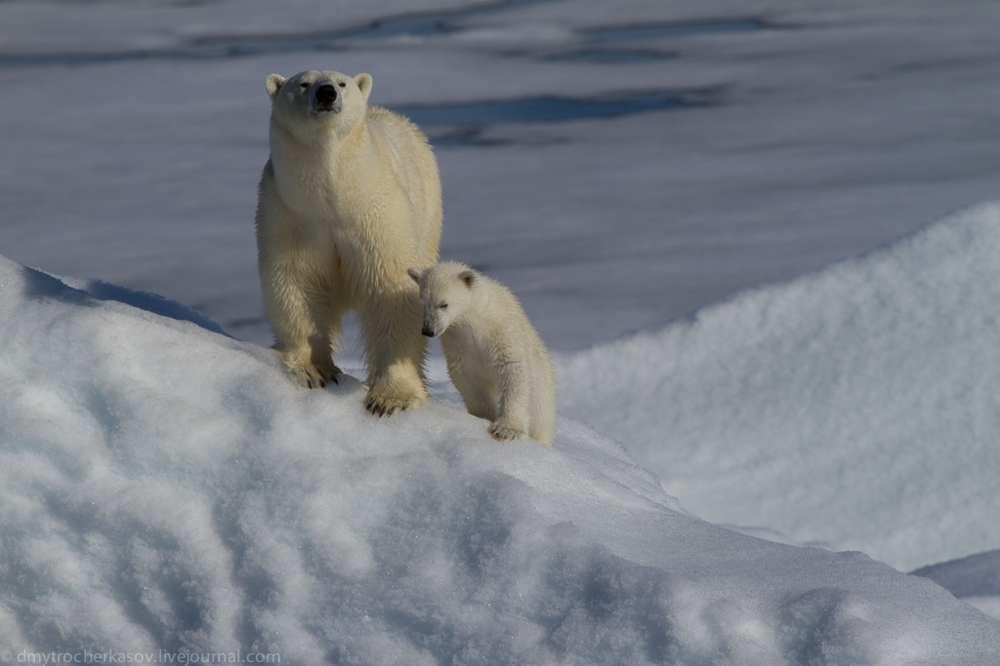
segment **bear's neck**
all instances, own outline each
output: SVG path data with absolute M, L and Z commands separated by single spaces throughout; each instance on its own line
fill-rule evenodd
M 272 123 L 271 133 L 271 159 L 279 191 L 284 201 L 311 201 L 335 207 L 350 205 L 346 200 L 361 195 L 374 183 L 378 174 L 363 166 L 378 164 L 377 160 L 364 159 L 365 155 L 376 149 L 367 125 L 362 124 L 346 135 L 340 137 L 332 130 L 314 132 L 304 138 Z

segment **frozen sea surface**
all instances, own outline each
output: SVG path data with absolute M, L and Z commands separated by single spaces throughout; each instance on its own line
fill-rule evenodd
M 511 286 L 552 348 L 577 349 L 680 316 L 747 287 L 787 279 L 888 242 L 964 207 L 996 198 L 1000 183 L 1000 140 L 994 130 L 1000 74 L 997 5 L 971 2 L 825 3 L 822 8 L 791 3 L 661 2 L 506 2 L 477 9 L 466 3 L 390 2 L 344 7 L 315 2 L 198 4 L 5 2 L 0 5 L 0 80 L 11 94 L 1 96 L 0 249 L 16 261 L 166 295 L 203 312 L 241 339 L 269 342 L 257 284 L 252 223 L 256 185 L 267 151 L 266 74 L 322 67 L 374 74 L 374 102 L 420 113 L 437 143 L 444 186 L 446 225 L 441 254 L 479 266 Z M 596 119 L 583 112 L 617 100 L 633 104 L 627 112 Z M 578 110 L 548 116 L 538 123 L 537 110 L 553 101 Z M 622 48 L 663 57 L 612 58 Z M 481 113 L 447 119 L 448 109 L 480 109 Z M 574 59 L 582 52 L 606 54 L 604 61 Z

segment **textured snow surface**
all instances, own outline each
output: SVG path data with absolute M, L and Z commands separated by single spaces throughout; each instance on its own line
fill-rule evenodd
M 852 663 L 988 664 L 1000 659 L 1000 625 L 926 579 L 902 574 L 863 555 L 784 545 L 725 530 L 686 513 L 618 445 L 577 423 L 563 419 L 553 448 L 527 440 L 499 446 L 485 434 L 485 423 L 448 404 L 448 392 L 418 411 L 379 421 L 363 411 L 361 385 L 349 378 L 330 390 L 306 391 L 290 384 L 269 350 L 221 335 L 190 321 L 181 305 L 170 318 L 147 311 L 146 303 L 162 311 L 163 300 L 132 291 L 125 302 L 99 299 L 48 275 L 4 259 L 0 265 L 0 377 L 0 532 L 3 536 L 0 643 L 14 655 L 106 651 L 135 654 L 279 654 L 283 663 L 435 664 Z
M 1000 301 L 1000 205 L 990 203 L 952 217 L 894 245 L 800 278 L 788 284 L 752 290 L 658 331 L 630 337 L 569 357 L 560 375 L 564 386 L 588 382 L 589 390 L 562 393 L 562 414 L 583 420 L 623 443 L 689 509 L 708 520 L 750 528 L 765 527 L 798 543 L 820 542 L 837 549 L 857 549 L 904 570 L 994 548 L 1000 538 L 996 516 L 1000 510 Z

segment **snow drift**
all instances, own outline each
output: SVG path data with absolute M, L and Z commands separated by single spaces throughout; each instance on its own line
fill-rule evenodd
M 560 378 L 567 386 L 586 381 L 592 390 L 563 392 L 561 410 L 625 444 L 640 463 L 657 473 L 666 488 L 682 505 L 710 521 L 752 528 L 764 526 L 799 543 L 824 543 L 836 549 L 857 549 L 899 568 L 910 569 L 1000 547 L 1000 493 L 1000 270 L 1000 204 L 987 204 L 948 218 L 900 242 L 785 284 L 755 289 L 654 332 L 643 333 L 564 359 Z
M 361 407 L 362 386 L 350 379 L 326 391 L 301 391 L 288 382 L 269 350 L 225 337 L 185 309 L 144 294 L 104 289 L 96 296 L 48 275 L 0 258 L 0 536 L 0 645 L 6 656 L 108 652 L 197 658 L 215 653 L 279 655 L 282 663 L 388 664 L 804 664 L 991 664 L 1000 659 L 1000 624 L 959 601 L 929 580 L 902 574 L 863 555 L 781 545 L 729 531 L 686 514 L 619 446 L 577 423 L 562 420 L 553 449 L 527 440 L 501 446 L 488 439 L 482 422 L 440 402 L 388 420 L 372 419 Z

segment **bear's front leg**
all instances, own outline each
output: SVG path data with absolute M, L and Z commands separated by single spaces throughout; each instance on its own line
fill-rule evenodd
M 335 267 L 335 261 L 308 234 L 310 224 L 285 207 L 276 188 L 273 163 L 269 160 L 261 177 L 256 222 L 258 253 L 258 268 L 264 299 L 265 311 L 276 338 L 275 350 L 294 383 L 307 388 L 321 388 L 329 381 L 336 381 L 341 371 L 332 361 L 332 342 L 339 338 L 340 316 L 343 311 L 342 298 L 331 289 L 329 277 Z
M 339 311 L 335 313 L 330 294 L 314 288 L 310 289 L 303 276 L 282 266 L 280 262 L 268 262 L 266 257 L 261 260 L 261 273 L 266 312 L 276 337 L 275 350 L 294 383 L 307 388 L 322 388 L 330 381 L 335 383 L 342 372 L 334 363 L 332 340 L 339 336 Z
M 287 370 L 292 381 L 305 388 L 324 388 L 328 382 L 339 383 L 338 376 L 342 374 L 341 369 L 328 359 L 316 358 L 315 349 L 322 345 L 322 339 L 311 342 L 306 348 L 299 346 L 289 349 L 276 348 L 279 358 Z
M 528 385 L 527 370 L 517 354 L 513 350 L 501 348 L 495 351 L 494 367 L 497 374 L 500 397 L 497 417 L 488 428 L 489 435 L 500 441 L 516 439 L 528 435 L 530 399 Z
M 388 416 L 400 411 L 417 408 L 429 398 L 426 388 L 423 367 L 426 351 L 426 339 L 420 332 L 420 308 L 416 295 L 408 290 L 385 295 L 364 309 L 361 313 L 366 347 L 368 367 L 368 392 L 365 399 L 365 407 L 372 414 L 378 416 Z

